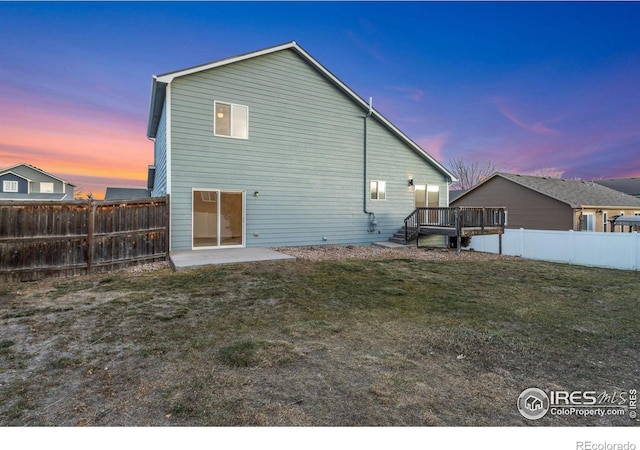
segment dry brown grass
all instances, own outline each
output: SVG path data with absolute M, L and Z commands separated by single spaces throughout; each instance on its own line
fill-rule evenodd
M 175 273 L 165 269 L 133 273 L 118 273 L 0 287 L 0 425 L 248 426 L 369 425 L 381 426 L 472 425 L 631 425 L 629 418 L 546 417 L 534 423 L 521 417 L 514 404 L 524 388 L 620 390 L 638 386 L 640 351 L 637 273 L 561 265 L 490 256 L 433 261 L 387 255 L 386 259 L 352 259 L 233 265 Z

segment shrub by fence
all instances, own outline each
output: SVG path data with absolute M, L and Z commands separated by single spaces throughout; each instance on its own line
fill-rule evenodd
M 0 281 L 29 281 L 57 275 L 63 276 L 115 269 L 137 264 L 166 260 L 168 254 L 169 232 L 169 198 L 157 198 L 121 201 L 100 201 L 26 202 L 0 201 Z
M 637 232 L 627 233 L 615 233 L 514 229 L 507 229 L 503 235 L 502 254 L 549 261 L 628 270 L 640 270 L 640 236 Z M 498 241 L 497 236 L 474 236 L 471 241 L 470 248 L 476 250 L 494 253 L 498 253 Z

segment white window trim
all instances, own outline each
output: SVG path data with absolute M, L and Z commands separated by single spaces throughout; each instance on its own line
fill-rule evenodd
M 40 193 L 54 193 L 55 191 L 55 186 L 53 182 L 40 182 Z M 44 190 L 43 187 L 46 187 L 51 189 Z
M 592 232 L 595 231 L 595 213 L 591 212 L 584 212 L 582 213 L 583 217 L 590 217 L 592 218 L 592 222 L 591 220 L 593 226 L 591 230 L 588 229 L 582 230 L 582 227 L 581 230 L 582 231 Z
M 3 180 L 3 192 L 8 193 L 18 193 L 19 191 L 19 182 L 16 180 Z
M 369 191 L 370 189 L 369 196 L 370 200 L 377 201 L 386 201 L 387 197 L 386 181 L 382 180 L 371 180 L 369 184 Z M 376 183 L 376 195 L 375 199 L 372 195 L 371 188 L 372 183 Z M 384 189 L 383 188 L 384 198 L 380 198 L 380 183 L 383 183 Z
M 220 101 L 214 101 L 213 110 L 214 117 L 213 126 L 214 136 L 218 137 L 235 139 L 248 140 L 249 138 L 249 107 L 245 105 L 235 104 L 230 102 Z M 217 119 L 216 106 L 219 104 L 224 105 L 228 105 L 230 108 L 229 127 L 230 131 L 230 135 L 220 134 L 217 133 Z M 246 108 L 246 129 L 245 136 L 233 136 L 233 111 L 235 107 Z

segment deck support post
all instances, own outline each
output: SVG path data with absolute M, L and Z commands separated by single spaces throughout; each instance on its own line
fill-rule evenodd
M 462 228 L 461 223 L 461 211 L 460 207 L 456 207 L 455 212 L 456 237 L 456 254 L 459 256 L 461 252 L 461 233 Z

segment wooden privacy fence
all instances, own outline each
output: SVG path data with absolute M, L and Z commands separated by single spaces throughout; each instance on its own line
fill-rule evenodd
M 123 201 L 75 201 L 49 202 L 27 201 L 22 202 L 0 201 L 0 282 L 13 281 L 30 281 L 58 275 L 64 276 L 116 269 L 136 264 L 166 260 L 168 254 L 169 236 L 169 197 L 161 197 Z

